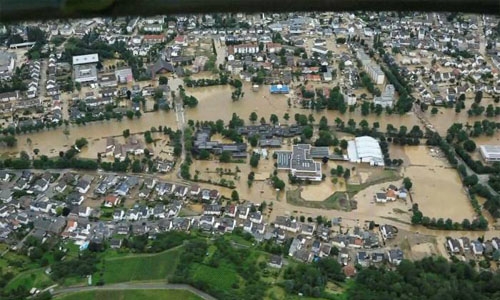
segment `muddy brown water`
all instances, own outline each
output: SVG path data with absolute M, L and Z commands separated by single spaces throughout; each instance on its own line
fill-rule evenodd
M 56 155 L 59 151 L 68 149 L 78 138 L 85 138 L 89 141 L 89 145 L 83 149 L 81 155 L 84 157 L 97 158 L 97 152 L 103 151 L 106 145 L 106 137 L 115 136 L 121 136 L 124 130 L 129 129 L 131 133 L 143 132 L 151 129 L 151 127 L 168 126 L 177 130 L 176 120 L 174 112 L 167 112 L 160 111 L 156 112 L 143 114 L 139 119 L 135 118 L 131 120 L 124 118 L 120 121 L 113 120 L 92 122 L 85 125 L 70 125 L 66 131 L 64 125 L 58 128 L 25 134 L 16 136 L 18 142 L 16 146 L 12 148 L 1 148 L 0 152 L 19 152 L 23 150 L 30 151 L 36 148 L 40 150 L 40 154 L 50 155 Z M 31 139 L 31 147 L 27 142 L 27 138 Z M 64 132 L 70 132 L 67 136 Z

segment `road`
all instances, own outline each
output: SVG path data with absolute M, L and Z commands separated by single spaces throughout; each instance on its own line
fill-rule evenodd
M 158 282 L 154 282 L 150 283 L 123 283 L 110 285 L 100 286 L 94 286 L 74 287 L 55 290 L 51 293 L 54 295 L 59 295 L 78 292 L 90 291 L 101 290 L 105 291 L 114 290 L 183 290 L 191 292 L 195 294 L 203 299 L 210 300 L 217 300 L 217 299 L 189 285 L 183 284 L 169 284 Z
M 42 59 L 40 62 L 40 77 L 38 91 L 39 92 L 38 95 L 39 98 L 44 99 L 45 96 L 46 98 L 46 86 L 47 78 L 48 60 L 46 59 Z
M 222 64 L 223 66 L 225 63 L 225 55 L 226 53 L 225 46 L 220 40 L 218 35 L 212 38 L 217 53 L 216 58 L 216 65 L 217 67 Z
M 181 166 L 185 160 L 186 159 L 186 155 L 184 139 L 184 131 L 186 123 L 182 97 L 181 99 L 180 95 L 180 91 L 177 87 L 177 92 L 175 96 L 172 100 L 174 104 L 174 109 L 175 111 L 178 130 L 181 130 L 181 143 L 182 147 L 181 158 L 180 163 L 177 165 Z M 182 179 L 180 172 L 180 166 L 176 174 L 179 179 Z M 171 90 L 173 90 L 173 88 L 171 85 Z

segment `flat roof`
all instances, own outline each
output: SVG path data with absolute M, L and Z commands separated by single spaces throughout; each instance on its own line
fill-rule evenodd
M 96 54 L 83 55 L 77 56 L 73 56 L 73 65 L 87 64 L 92 63 L 96 63 L 99 61 L 97 52 Z
M 277 155 L 277 167 L 280 169 L 289 169 L 290 167 L 290 161 L 292 154 L 292 152 L 290 151 L 275 151 L 274 153 L 278 154 Z
M 315 158 L 329 157 L 329 148 L 327 147 L 312 147 L 310 151 L 311 156 Z
M 500 145 L 482 145 L 479 147 L 482 154 L 485 158 L 500 158 Z

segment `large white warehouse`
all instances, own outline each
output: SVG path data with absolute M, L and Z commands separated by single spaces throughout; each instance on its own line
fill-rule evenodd
M 353 140 L 348 142 L 348 146 L 347 151 L 350 162 L 359 163 L 368 163 L 375 166 L 384 166 L 384 158 L 379 144 L 377 140 L 371 137 L 367 136 L 361 136 L 363 137 L 358 137 Z

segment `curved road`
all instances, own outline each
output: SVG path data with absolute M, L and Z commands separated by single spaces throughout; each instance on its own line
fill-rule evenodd
M 156 283 L 124 283 L 101 286 L 94 286 L 74 287 L 55 290 L 51 293 L 54 295 L 59 295 L 71 293 L 90 291 L 99 290 L 143 290 L 185 290 L 190 292 L 206 300 L 217 300 L 217 299 L 189 285 L 183 284 L 169 284 L 158 282 Z

